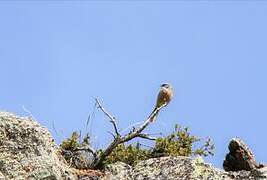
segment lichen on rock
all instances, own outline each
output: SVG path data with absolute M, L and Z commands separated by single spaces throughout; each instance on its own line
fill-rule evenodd
M 53 141 L 47 129 L 41 126 L 34 120 L 30 118 L 26 117 L 18 117 L 10 113 L 4 112 L 0 112 L 0 171 L 5 179 L 10 179 L 14 178 L 19 179 L 61 179 L 74 178 L 64 159 L 60 154 L 57 147 Z
M 228 180 L 232 179 L 237 180 L 247 180 L 251 179 L 256 180 L 262 180 L 267 179 L 267 169 L 261 168 L 257 172 L 251 171 L 227 172 L 213 167 L 212 165 L 205 163 L 201 157 L 194 158 L 186 157 L 165 157 L 149 159 L 144 161 L 139 162 L 137 165 L 132 167 L 127 165 L 124 163 L 117 163 L 106 166 L 105 172 L 106 176 L 102 180 L 112 179 L 111 180 L 121 179 L 126 180 L 145 180 L 143 179 L 152 180 L 189 180 Z

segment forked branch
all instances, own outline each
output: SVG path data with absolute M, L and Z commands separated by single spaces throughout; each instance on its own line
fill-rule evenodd
M 113 124 L 114 130 L 117 136 L 113 136 L 115 137 L 113 141 L 109 144 L 107 148 L 97 156 L 94 163 L 93 164 L 93 168 L 99 168 L 102 166 L 103 162 L 105 159 L 112 151 L 114 149 L 120 144 L 127 142 L 137 137 L 146 139 L 150 140 L 154 140 L 156 139 L 155 137 L 151 137 L 147 134 L 142 134 L 142 132 L 154 119 L 161 109 L 165 107 L 168 104 L 163 104 L 163 105 L 155 109 L 147 119 L 138 127 L 131 131 L 127 134 L 125 136 L 121 136 L 118 131 L 116 120 L 113 116 L 106 111 L 100 103 L 98 99 L 95 99 L 98 106 L 105 115 L 109 118 L 111 123 Z

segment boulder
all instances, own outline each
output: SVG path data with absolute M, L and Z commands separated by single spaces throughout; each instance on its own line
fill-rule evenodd
M 227 154 L 223 163 L 224 170 L 227 171 L 236 171 L 245 170 L 250 171 L 254 169 L 259 168 L 260 166 L 256 161 L 253 155 L 253 154 L 241 139 L 237 138 L 233 138 L 232 140 L 231 138 L 229 145 L 228 144 L 229 153 Z
M 264 167 L 250 171 L 226 172 L 226 171 L 215 168 L 211 164 L 204 163 L 203 159 L 199 157 L 195 158 L 185 157 L 162 157 L 160 158 L 155 158 L 143 161 L 132 167 L 124 163 L 118 163 L 112 164 L 107 166 L 105 170 L 105 176 L 101 179 L 106 180 L 163 180 L 189 180 L 187 179 L 194 180 L 232 180 L 247 180 L 251 179 L 260 180 L 267 180 L 267 167 Z
M 34 120 L 30 118 L 26 117 L 18 117 L 10 113 L 4 112 L 0 112 L 0 178 L 1 176 L 5 179 L 43 179 L 73 179 L 76 177 L 72 174 L 72 170 L 68 166 L 65 161 L 65 159 L 61 155 L 51 136 L 46 128 L 42 127 Z

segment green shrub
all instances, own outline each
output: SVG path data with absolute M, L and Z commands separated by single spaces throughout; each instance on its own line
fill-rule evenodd
M 81 135 L 78 134 L 78 132 L 73 132 L 70 138 L 66 138 L 68 139 L 62 141 L 60 145 L 60 146 L 63 150 L 72 151 L 76 150 L 77 148 L 82 147 L 85 145 L 89 145 L 90 138 L 88 134 L 85 135 L 82 141 L 80 141 Z
M 127 146 L 123 144 L 121 144 L 113 150 L 111 154 L 107 157 L 103 164 L 109 164 L 117 162 L 122 162 L 126 163 L 130 165 L 134 165 L 140 161 L 140 160 L 144 160 L 149 158 L 150 154 L 148 150 L 140 148 L 140 144 L 138 142 L 136 145 L 132 145 L 132 144 Z
M 75 168 L 81 169 L 87 167 L 87 163 L 89 159 L 82 156 L 81 155 L 79 149 L 80 148 L 82 148 L 89 144 L 89 138 L 88 134 L 84 137 L 82 141 L 80 140 L 81 134 L 80 136 L 77 132 L 73 132 L 70 138 L 67 139 L 61 142 L 60 146 L 61 150 L 61 153 L 66 160 L 69 164 L 71 166 Z
M 197 155 L 204 156 L 213 155 L 214 145 L 209 138 L 204 141 L 197 137 L 190 134 L 188 128 L 182 128 L 175 124 L 175 130 L 169 135 L 165 137 L 161 137 L 156 139 L 154 146 L 149 149 L 147 148 L 141 148 L 140 143 L 132 144 L 128 145 L 122 144 L 119 145 L 108 155 L 103 163 L 103 166 L 113 163 L 118 162 L 122 162 L 126 163 L 130 165 L 136 165 L 139 161 L 157 157 L 170 156 L 176 157 L 181 156 L 192 156 Z M 89 144 L 89 137 L 88 135 L 84 138 L 82 142 L 78 140 L 80 137 L 77 132 L 73 132 L 72 136 L 66 140 L 65 140 L 59 145 L 65 153 L 63 154 L 67 161 L 70 162 L 75 154 L 71 153 L 71 157 L 67 152 L 75 152 L 76 149 L 83 146 L 85 144 Z M 97 151 L 97 154 L 104 152 L 101 149 Z
M 79 136 L 77 132 L 73 132 L 70 138 L 67 139 L 62 141 L 60 145 L 60 147 L 64 150 L 72 151 L 75 150 L 78 146 L 79 148 Z
M 151 157 L 173 156 L 175 157 L 180 156 L 186 156 L 197 155 L 204 156 L 213 155 L 213 151 L 215 147 L 211 140 L 209 139 L 206 140 L 203 145 L 193 150 L 193 146 L 198 144 L 196 143 L 203 143 L 200 138 L 197 137 L 189 134 L 188 128 L 181 129 L 183 128 L 179 127 L 181 126 L 175 125 L 175 131 L 166 137 L 158 138 L 156 140 L 154 148 L 151 151 Z
M 204 141 L 197 137 L 189 134 L 188 128 L 184 128 L 184 129 L 177 125 L 175 125 L 175 131 L 169 135 L 165 137 L 157 138 L 155 143 L 153 147 L 149 149 L 141 148 L 139 142 L 135 145 L 129 145 L 127 146 L 123 144 L 120 145 L 112 151 L 112 152 L 106 159 L 103 165 L 114 163 L 120 161 L 126 163 L 130 165 L 135 165 L 141 160 L 146 160 L 146 159 L 159 157 L 168 156 L 178 157 L 179 156 L 190 156 L 197 155 L 204 156 L 213 155 L 214 145 L 209 138 L 205 141 Z M 196 148 L 193 147 L 197 145 L 201 146 Z

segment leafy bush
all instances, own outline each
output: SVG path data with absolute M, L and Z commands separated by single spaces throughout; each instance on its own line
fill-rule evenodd
M 137 145 L 129 145 L 127 146 L 123 144 L 121 144 L 113 150 L 111 154 L 108 156 L 107 157 L 103 164 L 109 164 L 117 162 L 124 162 L 130 165 L 134 165 L 138 162 L 142 160 L 148 159 L 150 155 L 149 151 L 141 148 L 139 143 L 135 144 Z
M 197 155 L 204 156 L 213 155 L 214 145 L 209 138 L 204 141 L 197 137 L 190 134 L 188 128 L 182 128 L 175 124 L 175 130 L 169 135 L 165 137 L 161 137 L 156 139 L 154 146 L 149 149 L 147 148 L 141 148 L 140 143 L 132 144 L 128 145 L 120 144 L 108 155 L 103 163 L 103 166 L 120 161 L 126 163 L 130 165 L 136 165 L 139 161 L 157 157 L 170 156 L 176 157 L 181 156 L 192 156 Z M 89 144 L 89 138 L 88 134 L 81 143 L 79 140 L 80 137 L 77 132 L 74 132 L 71 137 L 61 143 L 60 146 L 64 152 L 73 152 L 78 148 L 85 144 Z M 70 156 L 64 153 L 64 157 L 65 157 L 69 163 L 73 157 L 73 154 Z M 101 149 L 97 151 L 97 154 L 102 153 Z
M 169 135 L 165 137 L 156 139 L 155 145 L 151 152 L 151 156 L 153 157 L 172 156 L 176 157 L 179 156 L 186 156 L 197 155 L 204 156 L 213 155 L 213 151 L 215 147 L 213 143 L 212 143 L 210 139 L 207 139 L 201 147 L 194 149 L 193 148 L 194 145 L 198 142 L 198 143 L 202 143 L 200 138 L 197 137 L 192 135 L 187 131 L 189 130 L 187 127 L 183 129 L 179 126 L 175 124 L 175 131 Z
M 67 150 L 71 151 L 77 149 L 75 148 L 79 147 L 80 143 L 79 140 L 79 136 L 77 132 L 73 132 L 70 138 L 67 139 L 61 142 L 60 146 L 63 150 Z
M 130 165 L 134 165 L 141 160 L 158 157 L 169 156 L 177 157 L 180 156 L 190 156 L 197 155 L 204 156 L 213 155 L 213 151 L 215 147 L 209 138 L 205 141 L 204 141 L 197 137 L 189 134 L 188 128 L 184 128 L 184 129 L 177 125 L 175 125 L 175 131 L 169 135 L 165 137 L 157 138 L 154 146 L 150 149 L 141 148 L 139 142 L 135 145 L 129 145 L 127 146 L 123 144 L 120 145 L 112 151 L 112 152 L 106 159 L 105 164 L 115 163 L 119 161 L 124 162 Z M 200 143 L 200 147 L 196 148 L 193 147 Z
M 79 148 L 83 148 L 89 145 L 89 137 L 87 133 L 81 142 L 80 137 L 82 136 L 76 132 L 73 132 L 70 138 L 67 139 L 61 142 L 60 146 L 62 155 L 70 165 L 71 166 L 80 169 L 81 167 L 83 168 L 87 167 L 87 163 L 89 159 L 82 156 L 79 150 Z
M 89 145 L 90 138 L 88 133 L 84 136 L 82 140 L 81 139 L 81 135 L 77 132 L 73 132 L 70 138 L 66 138 L 68 139 L 62 141 L 60 145 L 60 147 L 64 150 L 69 150 L 71 151 L 75 150 L 80 147 L 84 147 L 85 145 Z

